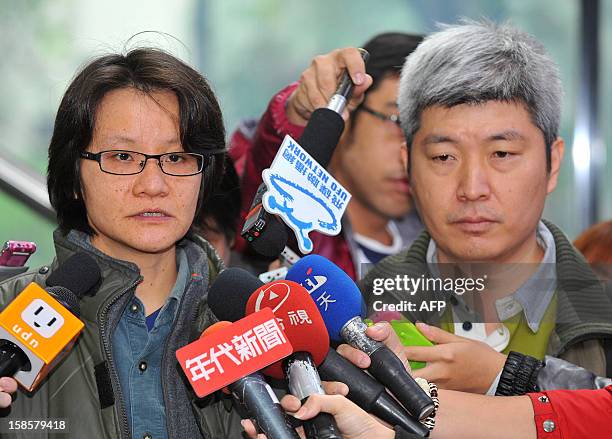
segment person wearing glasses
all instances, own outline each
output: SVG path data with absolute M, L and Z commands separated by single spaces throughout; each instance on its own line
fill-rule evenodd
M 90 438 L 214 438 L 237 437 L 240 433 L 240 417 L 214 401 L 195 401 L 175 358 L 175 351 L 192 341 L 215 319 L 206 306 L 206 291 L 223 265 L 212 246 L 192 231 L 192 221 L 222 177 L 225 152 L 225 134 L 221 111 L 208 82 L 201 74 L 168 53 L 152 48 L 138 48 L 123 54 L 104 55 L 92 61 L 76 75 L 60 103 L 49 148 L 48 185 L 50 201 L 57 213 L 58 228 L 54 234 L 56 257 L 52 264 L 0 284 L 0 307 L 7 305 L 30 281 L 42 285 L 55 268 L 75 252 L 86 252 L 95 259 L 102 272 L 101 283 L 92 296 L 81 299 L 81 319 L 86 326 L 70 352 L 40 387 L 30 394 L 14 393 L 17 385 L 12 378 L 0 378 L 0 405 L 8 408 L 9 419 L 66 419 L 70 437 Z M 28 437 L 32 432 L 24 431 L 14 437 Z
M 328 171 L 353 195 L 343 218 L 341 234 L 335 237 L 312 232 L 313 252 L 329 258 L 355 279 L 359 278 L 362 263 L 376 263 L 384 257 L 398 252 L 411 243 L 422 229 L 422 225 L 412 205 L 406 174 L 401 162 L 401 149 L 405 141 L 398 119 L 397 98 L 400 70 L 405 59 L 423 39 L 419 36 L 402 33 L 385 33 L 375 36 L 363 46 L 370 54 L 365 75 L 352 78 L 356 85 L 345 117 L 347 121 L 344 132 L 334 153 Z M 231 145 L 230 153 L 236 161 L 244 158 L 245 166 L 242 177 L 243 219 L 247 214 L 255 192 L 261 181 L 261 171 L 269 167 L 286 133 L 298 140 L 314 109 L 325 106 L 337 87 L 340 76 L 349 62 L 354 63 L 346 50 L 336 50 L 328 54 L 315 57 L 298 82 L 290 85 L 274 96 L 259 122 L 252 144 L 247 147 L 236 143 Z M 237 243 L 239 250 L 246 245 L 240 238 Z

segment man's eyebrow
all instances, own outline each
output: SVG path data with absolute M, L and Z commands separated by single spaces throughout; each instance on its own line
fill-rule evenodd
M 443 143 L 457 143 L 455 140 L 448 136 L 432 134 L 429 134 L 424 138 L 423 143 L 425 145 Z
M 515 130 L 507 130 L 502 132 L 493 134 L 486 138 L 489 141 L 497 141 L 501 140 L 502 141 L 525 140 L 525 137 L 519 132 Z

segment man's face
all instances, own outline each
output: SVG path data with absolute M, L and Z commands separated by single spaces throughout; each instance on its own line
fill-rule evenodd
M 81 180 L 89 224 L 98 234 L 92 238 L 93 244 L 102 251 L 115 257 L 128 256 L 130 252 L 159 253 L 169 250 L 188 230 L 194 217 L 202 175 L 186 176 L 172 176 L 162 173 L 157 160 L 150 159 L 141 173 L 133 175 L 114 175 L 102 172 L 96 162 L 89 160 L 81 160 Z M 178 125 L 179 117 L 178 99 L 171 91 L 152 92 L 149 96 L 133 89 L 121 89 L 109 92 L 100 102 L 97 112 L 93 137 L 87 150 L 94 153 L 101 151 L 119 149 L 151 154 L 159 154 L 184 150 L 181 144 Z
M 419 129 L 415 134 L 411 149 L 411 186 L 416 205 L 427 229 L 438 246 L 440 261 L 484 261 L 513 262 L 524 261 L 537 248 L 535 230 L 543 210 L 546 195 L 554 190 L 563 153 L 563 142 L 560 138 L 552 145 L 551 172 L 547 174 L 544 135 L 533 123 L 524 105 L 491 101 L 480 105 L 459 105 L 449 108 L 437 106 L 429 107 L 422 112 Z
M 409 211 L 411 204 L 406 173 L 401 160 L 401 151 L 405 141 L 402 131 L 394 122 L 380 119 L 365 111 L 359 111 L 354 119 L 354 124 L 350 137 L 346 132 L 343 140 L 350 139 L 341 143 L 334 154 L 334 174 L 345 185 L 356 201 L 380 215 L 391 219 L 401 217 Z M 373 110 L 388 116 L 397 114 L 397 98 L 399 79 L 396 75 L 382 80 L 375 90 L 367 93 L 364 105 Z

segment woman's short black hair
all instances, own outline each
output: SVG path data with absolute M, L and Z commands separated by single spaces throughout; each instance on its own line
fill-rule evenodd
M 80 154 L 90 145 L 93 134 L 97 110 L 102 99 L 110 91 L 131 87 L 146 94 L 156 91 L 171 91 L 177 96 L 179 107 L 179 124 L 181 144 L 186 151 L 206 154 L 208 150 L 225 148 L 225 131 L 221 111 L 215 95 L 205 78 L 195 70 L 177 58 L 162 50 L 155 48 L 136 48 L 124 54 L 108 54 L 95 59 L 86 65 L 74 78 L 63 97 L 58 110 L 49 149 L 47 180 L 50 201 L 56 212 L 60 228 L 65 233 L 74 228 L 90 235 L 95 233 L 88 223 L 85 205 L 83 201 L 79 171 Z M 222 152 L 211 157 L 204 171 L 198 201 L 198 211 L 206 198 L 213 192 L 223 172 L 224 158 Z
M 215 192 L 210 196 L 198 215 L 195 218 L 194 222 L 195 230 L 206 236 L 207 231 L 222 233 L 229 244 L 234 243 L 239 222 L 242 202 L 240 180 L 232 159 L 228 154 L 225 158 L 225 170 L 220 183 Z

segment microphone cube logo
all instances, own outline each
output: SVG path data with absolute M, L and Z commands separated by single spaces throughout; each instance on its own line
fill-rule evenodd
M 21 312 L 21 317 L 24 322 L 44 338 L 51 338 L 64 324 L 64 318 L 53 308 L 41 299 L 35 299 Z
M 31 283 L 16 296 L 0 313 L 0 331 L 5 331 L 27 350 L 30 354 L 39 359 L 45 364 L 50 364 L 69 344 L 73 342 L 84 327 L 84 323 L 80 320 L 47 292 L 35 283 Z M 28 389 L 32 382 L 27 385 L 22 383 Z
M 265 210 L 281 217 L 286 224 L 294 231 L 300 250 L 304 253 L 310 253 L 314 246 L 308 235 L 313 230 L 329 235 L 337 235 L 341 230 L 340 220 L 351 197 L 350 193 L 319 164 L 293 139 L 287 134 L 269 169 L 264 170 L 262 176 L 267 188 L 262 200 Z

